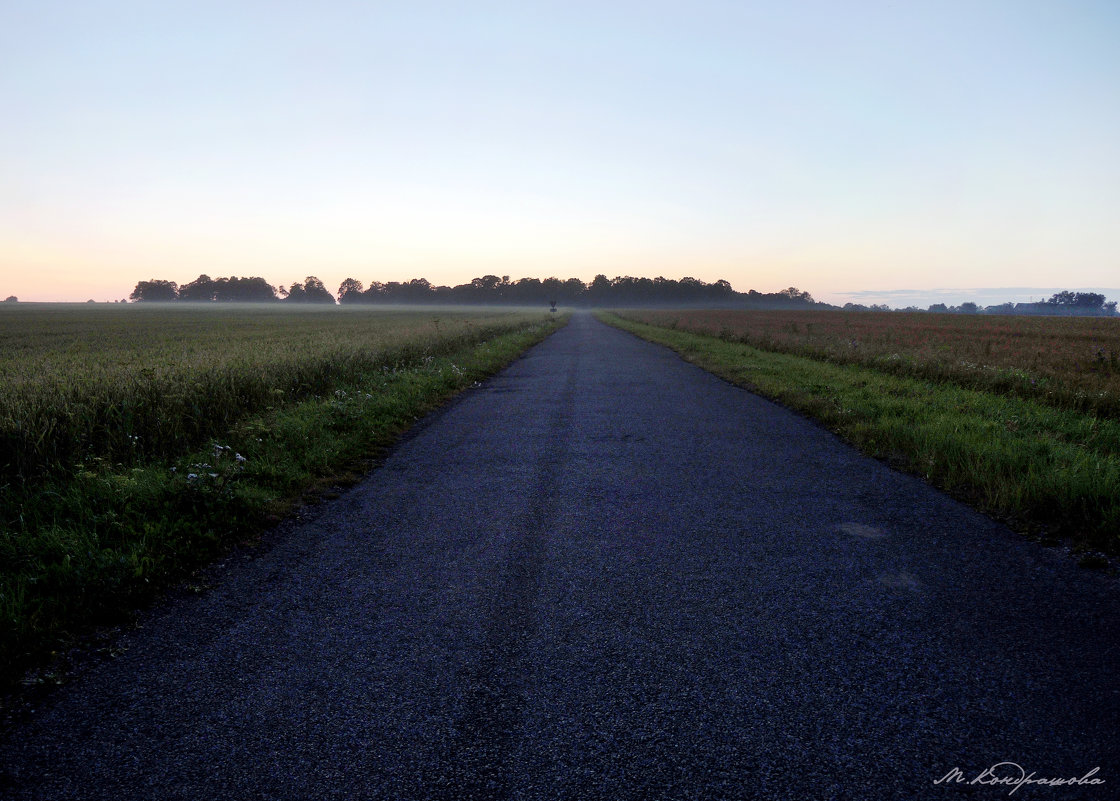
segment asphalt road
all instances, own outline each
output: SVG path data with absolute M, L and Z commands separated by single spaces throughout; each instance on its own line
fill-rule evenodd
M 51 799 L 722 799 L 880 799 L 1007 798 L 1013 786 L 970 783 L 989 766 L 1011 761 L 1038 778 L 1094 777 L 1105 784 L 1020 787 L 1012 799 L 1120 798 L 1120 595 L 1116 580 L 1078 568 L 1062 553 L 1036 546 L 911 478 L 859 455 L 818 425 L 687 365 L 666 350 L 576 314 L 569 326 L 423 424 L 364 482 L 298 523 L 285 525 L 255 557 L 230 561 L 209 592 L 168 602 L 122 641 L 123 655 L 92 668 L 55 695 L 0 746 L 0 797 Z M 934 782 L 957 768 L 963 781 Z

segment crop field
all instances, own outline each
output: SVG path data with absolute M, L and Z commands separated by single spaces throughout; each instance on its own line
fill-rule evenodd
M 601 315 L 606 321 L 675 350 L 699 366 L 814 417 L 865 452 L 911 472 L 1045 542 L 1069 542 L 1088 567 L 1107 563 L 1097 551 L 1120 553 L 1120 319 L 1001 317 L 870 312 L 790 311 L 627 311 Z
M 293 309 L 247 305 L 17 305 L 0 307 L 0 656 L 0 672 L 8 674 L 75 627 L 112 613 L 212 556 L 233 538 L 244 538 L 303 498 L 305 492 L 340 480 L 434 405 L 500 367 L 557 327 L 546 311 L 478 309 L 383 310 L 339 307 Z
M 389 369 L 507 332 L 542 317 L 537 313 L 431 311 L 374 311 L 337 308 L 293 310 L 250 306 L 234 307 L 180 306 L 20 307 L 0 310 L 0 475 L 27 480 L 47 472 L 66 471 L 88 460 L 106 459 L 128 465 L 174 455 L 207 439 L 247 414 L 317 394 L 376 370 Z
M 1110 417 L 1120 417 L 1120 319 L 1084 317 L 1017 317 L 955 314 L 807 311 L 646 311 L 622 313 L 628 319 L 739 341 L 762 349 L 825 359 L 839 364 L 858 364 L 879 370 L 944 381 L 984 390 L 1011 393 L 1063 407 L 1091 411 Z

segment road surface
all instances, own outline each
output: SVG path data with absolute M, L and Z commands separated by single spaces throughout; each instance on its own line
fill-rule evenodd
M 0 797 L 52 799 L 902 799 L 1007 798 L 1012 786 L 971 783 L 989 767 L 1009 761 L 1040 778 L 1080 778 L 1099 768 L 1083 785 L 1020 787 L 1014 799 L 1120 798 L 1120 593 L 1115 579 L 1079 569 L 1063 553 L 1038 547 L 926 486 L 860 455 L 814 423 L 690 366 L 668 351 L 581 315 L 501 373 L 428 420 L 362 483 L 298 523 L 287 524 L 254 557 L 232 561 L 209 592 L 168 602 L 121 642 L 124 654 L 78 676 L 0 745 Z M 1016 778 L 1016 767 L 1005 765 L 990 776 Z

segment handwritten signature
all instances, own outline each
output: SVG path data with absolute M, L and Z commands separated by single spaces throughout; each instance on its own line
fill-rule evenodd
M 1017 763 L 1006 761 L 995 764 L 970 779 L 956 766 L 939 779 L 934 780 L 934 784 L 951 783 L 967 783 L 973 785 L 1010 786 L 1009 795 L 1014 794 L 1021 786 L 1031 784 L 1055 787 L 1077 785 L 1103 785 L 1105 780 L 1096 776 L 1099 771 L 1099 765 L 1080 777 L 1066 778 L 1053 778 L 1037 777 L 1035 772 L 1028 772 Z

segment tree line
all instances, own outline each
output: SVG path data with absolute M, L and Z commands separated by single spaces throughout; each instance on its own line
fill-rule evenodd
M 233 277 L 212 279 L 203 273 L 194 281 L 180 286 L 175 281 L 156 279 L 138 282 L 128 299 L 135 302 L 279 302 L 277 301 L 335 303 L 335 298 L 318 278 L 310 276 L 303 282 L 293 283 L 290 288 L 273 286 L 261 277 Z
M 827 304 L 814 301 L 810 294 L 793 287 L 772 293 L 736 292 L 725 279 L 710 283 L 689 277 L 680 279 L 597 276 L 587 284 L 577 278 L 525 278 L 512 282 L 508 276 L 486 275 L 453 287 L 434 285 L 424 278 L 401 282 L 372 282 L 367 286 L 352 277 L 343 281 L 336 294 L 339 304 L 426 304 L 547 305 L 553 302 L 565 306 L 751 306 L 775 308 L 836 308 Z M 262 278 L 216 278 L 203 275 L 182 286 L 173 281 L 155 279 L 138 282 L 130 297 L 132 302 L 243 302 L 336 303 L 336 298 L 317 277 L 311 276 L 288 287 L 274 287 Z
M 600 273 L 588 284 L 577 278 L 525 278 L 512 282 L 508 276 L 486 275 L 456 286 L 437 286 L 422 277 L 403 282 L 371 282 L 368 286 L 353 278 L 345 279 L 334 294 L 315 275 L 287 287 L 270 285 L 263 277 L 212 279 L 205 274 L 182 286 L 168 280 L 139 281 L 129 298 L 134 302 L 252 302 L 346 304 L 412 304 L 547 305 L 553 301 L 562 306 L 639 307 L 675 306 L 792 309 L 836 309 L 841 307 L 815 301 L 809 293 L 792 287 L 771 293 L 737 292 L 725 279 L 710 283 L 689 277 L 674 279 L 621 276 L 610 279 Z M 869 305 L 848 303 L 841 308 L 849 311 L 895 311 L 945 313 L 1086 316 L 1117 316 L 1117 304 L 1099 293 L 1062 291 L 1036 303 L 1006 303 L 984 307 L 969 301 L 953 307 L 940 303 L 921 308 L 891 309 L 887 304 Z
M 1022 315 L 1071 316 L 1118 316 L 1117 301 L 1108 301 L 1101 293 L 1061 291 L 1043 301 L 1027 303 L 1010 302 L 982 307 L 973 302 L 966 302 L 952 307 L 942 303 L 931 304 L 926 310 L 913 306 L 893 311 L 918 312 L 925 311 L 935 313 Z M 842 308 L 849 311 L 892 311 L 886 304 L 866 306 L 861 304 L 847 303 Z

